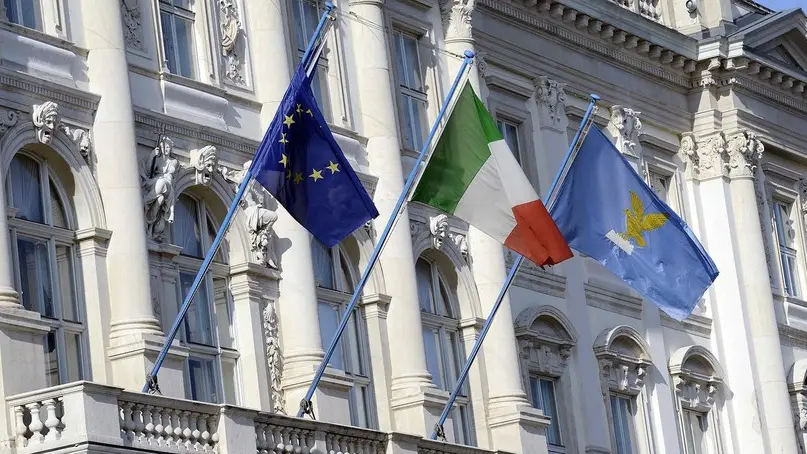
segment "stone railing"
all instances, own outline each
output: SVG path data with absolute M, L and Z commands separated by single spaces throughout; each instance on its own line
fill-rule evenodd
M 611 1 L 620 5 L 627 9 L 659 23 L 663 23 L 661 0 L 611 0 Z
M 167 397 L 125 391 L 118 388 L 87 382 L 79 382 L 8 397 L 7 402 L 12 433 L 4 434 L 0 425 L 0 451 L 9 452 L 4 446 L 12 448 L 11 452 L 26 454 L 55 451 L 83 444 L 91 451 L 101 447 L 119 452 L 134 451 L 140 452 L 244 454 L 298 453 L 305 454 L 491 454 L 490 451 L 428 440 L 416 436 L 382 432 L 278 415 L 226 405 L 214 405 Z

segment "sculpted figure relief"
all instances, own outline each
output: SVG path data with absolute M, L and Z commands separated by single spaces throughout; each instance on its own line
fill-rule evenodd
M 140 161 L 139 169 L 144 199 L 144 207 L 148 236 L 158 242 L 164 242 L 167 238 L 167 226 L 174 221 L 174 205 L 176 196 L 174 192 L 174 178 L 181 165 L 172 153 L 173 141 L 164 135 L 159 140 L 158 144 L 147 157 Z
M 55 102 L 47 101 L 42 104 L 33 106 L 32 118 L 34 125 L 37 129 L 36 133 L 38 141 L 49 146 L 53 139 L 54 134 L 61 122 L 58 110 L 58 106 Z
M 218 163 L 217 151 L 215 147 L 211 145 L 208 145 L 202 148 L 190 151 L 190 160 L 192 165 L 196 171 L 196 184 L 199 184 L 209 186 L 212 179 L 212 176 Z
M 251 248 L 257 260 L 270 268 L 275 269 L 279 268 L 278 258 L 273 244 L 274 236 L 273 226 L 278 217 L 276 213 L 264 207 L 263 200 L 263 188 L 255 182 L 246 192 L 240 203 L 246 218 L 247 226 L 251 241 Z M 234 190 L 243 182 L 244 176 L 252 161 L 246 161 L 243 166 L 243 170 L 237 171 L 232 171 L 220 166 L 220 171 L 226 180 L 232 183 Z

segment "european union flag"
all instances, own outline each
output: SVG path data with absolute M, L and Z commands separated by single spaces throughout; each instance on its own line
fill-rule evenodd
M 255 179 L 269 191 L 303 227 L 327 247 L 333 246 L 368 221 L 378 216 L 378 211 L 333 137 L 324 118 L 319 110 L 310 86 L 311 78 L 305 74 L 304 66 L 300 65 L 256 154 L 252 168 Z
M 559 189 L 551 214 L 570 246 L 595 259 L 676 320 L 683 320 L 690 314 L 703 294 L 718 276 L 717 268 L 700 243 L 682 219 L 660 199 L 633 169 L 628 162 L 605 135 L 596 126 L 592 126 Z

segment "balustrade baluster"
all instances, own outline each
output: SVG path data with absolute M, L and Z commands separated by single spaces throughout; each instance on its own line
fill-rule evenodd
M 274 452 L 277 454 L 284 452 L 285 448 L 285 442 L 284 435 L 281 428 L 277 426 L 271 426 L 273 430 L 273 442 Z
M 173 421 L 171 416 L 172 412 L 170 408 L 165 407 L 162 414 L 163 430 L 161 444 L 167 447 L 172 445 L 173 427 Z
M 145 405 L 143 408 L 143 424 L 144 422 L 143 431 L 144 436 L 140 443 L 151 445 L 153 441 L 154 437 L 154 431 L 155 427 L 153 414 L 154 406 L 150 405 Z
M 190 415 L 190 423 L 189 421 L 191 431 L 190 438 L 191 443 L 190 447 L 195 450 L 199 448 L 199 438 L 201 434 L 198 425 L 199 414 L 195 412 L 191 412 Z
M 180 417 L 181 411 L 174 408 L 171 413 L 173 432 L 172 437 L 173 445 L 179 448 L 183 445 L 182 438 L 182 429 L 180 421 Z
M 181 442 L 186 449 L 190 450 L 192 444 L 191 437 L 192 431 L 190 427 L 189 417 L 191 412 L 186 410 L 180 413 Z
M 28 426 L 24 422 L 24 418 L 25 406 L 15 406 L 14 409 L 16 421 L 16 436 L 17 434 L 16 443 L 17 447 L 24 447 L 28 445 L 28 440 L 25 436 L 28 431 Z
M 29 409 L 31 416 L 31 422 L 29 426 L 29 429 L 32 433 L 31 439 L 41 443 L 45 439 L 41 432 L 44 426 L 40 418 L 40 402 L 35 402 L 24 405 Z
M 210 446 L 214 449 L 219 440 L 218 427 L 218 415 L 213 415 L 208 417 L 210 428 L 211 435 L 210 440 Z
M 42 402 L 46 406 L 47 417 L 44 424 L 47 429 L 45 439 L 49 441 L 57 440 L 61 437 L 58 428 L 60 422 L 56 414 L 57 399 L 47 399 Z

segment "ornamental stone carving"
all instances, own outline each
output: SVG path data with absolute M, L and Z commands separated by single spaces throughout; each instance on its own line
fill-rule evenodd
M 448 216 L 444 214 L 440 214 L 429 218 L 429 229 L 432 236 L 432 241 L 434 249 L 440 249 L 442 246 L 444 241 L 448 235 L 449 226 L 448 225 Z
M 761 158 L 764 151 L 764 146 L 754 132 L 746 130 L 736 134 L 727 140 L 727 147 L 729 171 L 730 178 L 743 177 L 753 177 L 758 163 Z
M 191 166 L 196 170 L 196 176 L 195 180 L 197 185 L 209 186 L 212 180 L 213 173 L 214 173 L 218 162 L 217 151 L 215 147 L 211 145 L 208 145 L 199 149 L 190 150 L 190 160 Z
M 0 108 L 0 138 L 2 138 L 8 130 L 13 127 L 18 123 L 19 115 L 16 111 L 5 109 Z
M 121 5 L 122 19 L 125 44 L 128 49 L 145 52 L 145 49 L 143 41 L 141 9 L 139 0 L 121 0 Z
M 248 232 L 250 236 L 250 245 L 256 261 L 272 269 L 279 269 L 279 261 L 276 253 L 275 242 L 276 237 L 273 227 L 278 218 L 277 214 L 264 206 L 265 193 L 261 185 L 253 184 L 245 193 L 240 203 L 243 210 Z M 248 161 L 243 164 L 243 169 L 239 171 L 231 171 L 223 167 L 219 168 L 223 177 L 232 184 L 233 190 L 237 191 L 238 186 L 243 182 L 244 176 L 252 161 Z
M 161 135 L 155 148 L 139 162 L 139 167 L 147 233 L 150 238 L 159 243 L 165 242 L 168 238 L 168 225 L 174 222 L 174 206 L 176 198 L 174 190 L 174 179 L 180 168 L 179 162 L 173 154 L 173 141 L 165 135 Z
M 641 145 L 639 141 L 639 137 L 642 132 L 642 124 L 639 118 L 640 112 L 618 105 L 611 107 L 611 117 L 607 129 L 615 139 L 615 145 L 620 152 L 635 158 L 639 158 L 641 154 Z
M 727 144 L 725 136 L 721 131 L 705 141 L 698 143 L 693 134 L 687 133 L 682 136 L 679 154 L 690 163 L 690 176 L 699 179 L 706 179 L 725 176 L 728 175 L 728 165 Z
M 273 303 L 269 302 L 266 306 L 263 313 L 263 324 L 265 333 L 266 347 L 266 352 L 270 378 L 270 387 L 273 412 L 277 414 L 285 414 L 285 398 L 282 386 L 283 360 L 280 346 L 279 327 L 277 316 Z
M 37 140 L 41 143 L 47 145 L 51 144 L 56 133 L 60 132 L 64 134 L 75 144 L 76 148 L 84 158 L 88 158 L 91 151 L 92 144 L 88 131 L 78 128 L 71 127 L 62 122 L 58 104 L 52 101 L 47 101 L 42 104 L 33 106 L 32 116 L 32 120 L 35 127 Z
M 763 242 L 765 253 L 766 263 L 769 277 L 769 281 L 772 287 L 775 285 L 774 274 L 771 259 L 771 241 L 767 239 L 772 238 L 772 224 L 770 207 L 772 199 L 772 188 L 770 184 L 767 180 L 762 179 L 756 181 L 755 188 L 755 195 L 759 216 L 761 226 L 761 230 L 765 239 Z
M 225 75 L 226 79 L 237 84 L 244 85 L 242 53 L 242 38 L 243 31 L 236 0 L 219 0 L 219 11 L 221 35 L 221 46 L 225 67 Z
M 566 119 L 565 109 L 566 97 L 565 90 L 566 84 L 548 78 L 544 76 L 539 76 L 535 83 L 537 101 L 544 120 L 542 122 L 544 126 L 553 126 L 565 128 Z
M 709 412 L 714 406 L 719 389 L 722 384 L 722 369 L 719 365 L 716 358 L 705 348 L 700 346 L 690 346 L 678 349 L 670 356 L 669 365 L 669 370 L 672 377 L 676 396 L 680 407 L 704 413 Z
M 468 40 L 472 39 L 472 16 L 475 6 L 476 0 L 444 0 L 441 5 L 443 24 L 445 31 L 446 40 Z

